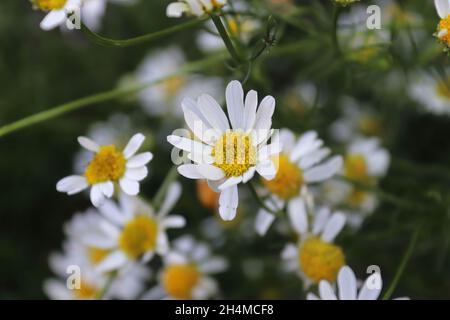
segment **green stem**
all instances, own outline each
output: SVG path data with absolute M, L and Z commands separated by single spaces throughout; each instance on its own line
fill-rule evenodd
M 339 6 L 335 5 L 333 12 L 332 23 L 333 23 L 332 28 L 332 43 L 335 50 L 338 55 L 342 54 L 341 53 L 341 50 L 339 45 L 338 36 L 338 22 L 339 16 L 341 9 Z
M 232 58 L 239 64 L 240 64 L 244 61 L 238 53 L 235 48 L 223 24 L 219 16 L 213 13 L 210 16 L 214 24 L 223 40 L 226 47 Z
M 172 166 L 172 167 L 168 173 L 165 178 L 152 201 L 155 210 L 159 209 L 164 199 L 167 190 L 172 182 L 176 179 L 177 175 L 177 170 L 175 166 Z
M 96 299 L 97 300 L 102 300 L 108 292 L 111 287 L 112 284 L 116 278 L 118 274 L 118 270 L 114 270 L 116 271 L 111 272 L 108 277 L 105 284 L 99 293 L 97 294 Z
M 164 37 L 178 32 L 184 30 L 192 28 L 196 26 L 205 21 L 205 19 L 194 19 L 196 20 L 191 20 L 185 23 L 180 24 L 155 32 L 133 38 L 120 40 L 115 39 L 111 39 L 98 34 L 91 30 L 83 24 L 81 26 L 82 30 L 89 39 L 96 43 L 100 45 L 112 47 L 127 47 L 140 44 L 157 40 Z
M 25 128 L 35 124 L 43 122 L 57 117 L 69 112 L 88 106 L 115 99 L 124 96 L 138 92 L 144 89 L 162 82 L 172 77 L 193 71 L 200 70 L 223 61 L 225 60 L 225 55 L 217 55 L 206 59 L 186 64 L 174 73 L 157 80 L 145 83 L 137 84 L 121 89 L 116 89 L 96 94 L 72 101 L 35 114 L 6 125 L 0 127 L 0 137 Z
M 383 300 L 389 300 L 395 290 L 402 275 L 405 269 L 407 264 L 411 257 L 418 239 L 420 231 L 420 227 L 418 227 L 414 233 L 411 238 L 407 249 L 404 254 L 400 264 L 397 270 L 393 280 L 389 288 L 384 295 L 382 299 Z

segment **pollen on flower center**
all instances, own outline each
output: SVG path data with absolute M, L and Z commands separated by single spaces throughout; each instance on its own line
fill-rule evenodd
M 317 237 L 311 237 L 302 243 L 299 248 L 299 260 L 301 268 L 304 274 L 315 283 L 317 283 L 321 280 L 327 280 L 330 282 L 334 282 L 340 269 L 345 263 L 345 258 L 341 248 L 333 244 L 324 241 Z
M 88 255 L 90 262 L 94 265 L 96 265 L 100 263 L 110 252 L 110 250 L 95 247 L 92 247 L 88 248 Z
M 66 4 L 67 0 L 34 0 L 33 3 L 35 6 L 42 10 L 47 11 L 52 10 L 56 10 L 64 8 L 65 4 Z
M 214 165 L 222 169 L 227 177 L 235 177 L 242 176 L 251 167 L 256 164 L 256 149 L 252 144 L 252 139 L 250 135 L 240 131 L 228 131 L 220 137 L 216 143 L 212 152 L 212 156 L 215 158 Z
M 102 146 L 88 165 L 85 171 L 85 176 L 89 184 L 94 184 L 103 182 L 108 181 L 117 181 L 124 175 L 125 171 L 125 167 L 126 161 L 123 153 L 118 151 L 114 145 L 106 145 Z
M 276 176 L 271 180 L 262 179 L 262 182 L 269 191 L 282 199 L 287 200 L 292 198 L 298 195 L 301 188 L 304 182 L 302 170 L 298 166 L 291 162 L 288 156 L 284 154 L 278 155 L 278 161 L 274 161 L 275 164 L 278 163 L 278 168 Z
M 440 20 L 438 27 L 438 32 L 437 32 L 439 39 L 443 42 L 448 45 L 450 45 L 450 15 L 449 15 L 445 18 Z M 442 35 L 441 32 L 443 32 L 444 33 Z M 444 32 L 445 30 L 448 32 Z
M 155 248 L 157 240 L 157 235 L 158 225 L 151 217 L 140 215 L 135 218 L 126 224 L 119 238 L 119 246 L 130 258 L 134 259 L 138 258 L 148 251 Z
M 177 299 L 192 299 L 192 291 L 198 283 L 200 277 L 200 273 L 198 269 L 195 265 L 191 264 L 177 264 L 175 265 L 171 265 L 166 268 L 163 273 L 162 280 L 163 285 L 168 294 L 173 297 Z
M 80 288 L 76 289 L 74 289 L 74 294 L 77 299 L 83 300 L 87 300 L 94 299 L 97 295 L 99 291 L 98 289 L 84 281 L 80 281 Z
M 367 166 L 365 158 L 362 154 L 351 154 L 346 157 L 345 162 L 344 169 L 345 167 L 345 176 L 351 180 L 360 181 L 366 180 L 367 174 Z

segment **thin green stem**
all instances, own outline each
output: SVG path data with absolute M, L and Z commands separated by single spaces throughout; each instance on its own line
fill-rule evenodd
M 404 254 L 393 280 L 390 286 L 384 295 L 382 299 L 385 300 L 389 300 L 395 290 L 402 275 L 405 269 L 407 264 L 411 257 L 417 242 L 419 235 L 420 231 L 420 227 L 418 227 L 415 231 L 411 238 L 407 249 Z
M 120 40 L 116 39 L 111 39 L 103 36 L 91 30 L 83 24 L 81 26 L 82 31 L 84 32 L 87 37 L 95 43 L 103 46 L 116 47 L 127 47 L 149 42 L 157 40 L 169 35 L 176 33 L 180 31 L 189 29 L 194 27 L 205 21 L 205 19 L 195 19 L 184 23 L 180 24 L 155 32 L 133 38 Z
M 102 300 L 106 295 L 111 287 L 112 284 L 116 278 L 118 274 L 118 270 L 115 270 L 109 274 L 105 284 L 101 290 L 99 292 L 96 297 L 97 300 Z
M 192 71 L 199 70 L 209 67 L 225 60 L 225 55 L 217 55 L 206 59 L 186 64 L 174 73 L 157 80 L 130 86 L 126 88 L 112 90 L 96 94 L 72 101 L 35 114 L 6 125 L 0 127 L 0 137 L 25 128 L 57 117 L 72 111 L 85 107 L 108 101 L 131 94 L 138 92 L 144 89 L 162 82 L 170 78 L 178 75 L 185 74 Z
M 244 63 L 244 59 L 239 55 L 234 46 L 231 39 L 228 34 L 219 16 L 213 13 L 210 16 L 221 37 L 222 38 L 227 49 L 231 56 L 237 63 L 239 66 L 243 61 Z
M 152 201 L 155 210 L 158 210 L 164 200 L 165 195 L 171 183 L 176 179 L 177 175 L 177 170 L 175 166 L 173 166 L 167 174 L 165 178 Z

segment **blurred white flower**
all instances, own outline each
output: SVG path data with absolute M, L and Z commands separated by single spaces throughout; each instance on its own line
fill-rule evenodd
M 218 287 L 216 281 L 209 275 L 222 272 L 227 269 L 227 261 L 221 257 L 213 256 L 210 249 L 206 244 L 196 241 L 190 236 L 183 236 L 173 242 L 173 248 L 168 254 L 164 256 L 164 263 L 163 268 L 159 276 L 159 285 L 153 288 L 144 295 L 143 299 L 208 299 L 218 294 Z
M 435 0 L 434 2 L 438 14 L 441 19 L 438 25 L 436 35 L 440 41 L 448 47 L 450 46 L 450 0 Z
M 305 288 L 314 283 L 318 283 L 322 280 L 326 280 L 334 282 L 340 269 L 345 263 L 345 257 L 341 248 L 333 243 L 334 239 L 340 232 L 346 223 L 345 215 L 339 212 L 331 214 L 330 210 L 325 207 L 320 208 L 312 215 L 308 214 L 306 208 L 303 204 L 299 204 L 295 212 L 291 212 L 289 216 L 292 226 L 299 237 L 298 244 L 288 244 L 284 249 L 281 256 L 285 263 L 285 267 L 287 271 L 296 271 L 302 279 Z
M 169 4 L 166 10 L 166 15 L 169 17 L 173 17 L 177 18 L 182 16 L 184 14 L 199 16 L 199 17 L 221 8 L 226 4 L 227 4 L 227 0 L 179 0 Z
M 275 107 L 275 99 L 271 96 L 266 96 L 261 102 L 258 109 L 257 91 L 251 90 L 247 95 L 244 102 L 244 91 L 239 81 L 231 81 L 228 85 L 226 91 L 226 101 L 228 113 L 228 117 L 213 97 L 203 93 L 196 101 L 189 99 L 184 99 L 182 105 L 186 122 L 197 140 L 183 137 L 175 134 L 167 137 L 168 142 L 177 148 L 183 150 L 188 153 L 188 157 L 195 164 L 183 164 L 178 167 L 178 172 L 185 177 L 192 179 L 206 179 L 212 188 L 220 193 L 219 202 L 219 213 L 224 220 L 234 220 L 238 203 L 238 184 L 248 182 L 254 175 L 256 171 L 262 176 L 269 180 L 275 177 L 276 169 L 271 157 L 279 152 L 279 145 L 277 141 L 267 144 L 273 132 L 271 128 L 272 122 L 272 117 Z
M 145 139 L 144 135 L 138 133 L 131 138 L 123 151 L 118 151 L 115 145 L 100 145 L 88 138 L 79 136 L 78 141 L 82 147 L 94 153 L 94 156 L 87 166 L 83 175 L 74 175 L 61 179 L 56 186 L 57 191 L 66 193 L 72 195 L 80 192 L 91 186 L 90 194 L 90 198 L 93 205 L 97 207 L 101 206 L 104 202 L 106 198 L 112 197 L 114 193 L 115 183 L 119 183 L 120 187 L 126 194 L 135 196 L 139 193 L 140 187 L 139 182 L 147 176 L 148 172 L 146 165 L 153 157 L 152 152 L 136 153 Z
M 279 135 L 279 140 L 281 144 L 281 151 L 277 158 L 278 167 L 275 178 L 269 180 L 261 179 L 263 185 L 269 193 L 269 198 L 264 202 L 268 207 L 274 211 L 282 210 L 286 205 L 288 214 L 293 215 L 304 206 L 304 201 L 308 202 L 308 185 L 329 179 L 334 175 L 341 170 L 343 161 L 341 156 L 337 156 L 329 157 L 331 152 L 328 148 L 323 147 L 323 141 L 319 139 L 315 131 L 311 131 L 304 133 L 298 140 L 293 133 L 287 129 L 281 129 Z M 273 214 L 262 208 L 258 213 L 255 224 L 255 227 L 260 236 L 265 234 L 275 218 Z
M 185 219 L 181 216 L 168 214 L 176 203 L 181 193 L 181 185 L 178 183 L 172 183 L 168 189 L 164 202 L 156 213 L 153 207 L 137 197 L 130 197 L 124 194 L 119 195 L 119 205 L 112 201 L 108 200 L 99 209 L 101 213 L 106 219 L 101 226 L 105 232 L 95 238 L 87 237 L 83 240 L 90 245 L 108 250 L 106 257 L 96 266 L 98 270 L 104 272 L 119 269 L 125 266 L 130 262 L 137 261 L 147 262 L 153 257 L 155 253 L 162 255 L 166 254 L 169 248 L 169 244 L 166 232 L 166 229 L 173 228 L 182 228 L 185 224 Z

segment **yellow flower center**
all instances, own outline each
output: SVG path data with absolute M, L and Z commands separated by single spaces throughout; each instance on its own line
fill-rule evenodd
M 212 155 L 215 159 L 214 165 L 222 169 L 227 177 L 235 177 L 242 176 L 248 169 L 256 164 L 256 149 L 252 144 L 252 140 L 251 136 L 240 131 L 227 131 L 216 143 L 212 152 Z
M 347 198 L 347 204 L 353 207 L 360 207 L 363 203 L 366 197 L 367 193 L 366 191 L 353 187 Z
M 341 248 L 333 244 L 324 241 L 317 237 L 311 237 L 303 242 L 299 248 L 299 260 L 301 268 L 304 274 L 315 283 L 317 283 L 321 280 L 327 280 L 330 282 L 334 282 L 341 267 L 345 265 L 345 258 Z
M 88 300 L 95 299 L 99 291 L 98 289 L 84 281 L 81 281 L 79 289 L 74 289 L 74 295 L 76 299 L 83 300 Z
M 33 4 L 38 8 L 44 11 L 57 10 L 64 8 L 65 4 L 66 4 L 67 0 L 33 0 Z
M 117 151 L 116 147 L 113 145 L 106 145 L 102 146 L 88 165 L 85 171 L 85 176 L 89 184 L 94 184 L 109 181 L 117 181 L 124 175 L 126 162 L 125 158 L 122 152 Z
M 365 135 L 370 136 L 379 135 L 381 131 L 381 126 L 380 122 L 378 118 L 374 116 L 365 116 L 360 119 L 358 123 L 359 130 Z
M 367 174 L 368 174 L 367 170 L 367 166 L 365 158 L 362 154 L 351 154 L 346 156 L 344 168 L 345 168 L 345 176 L 351 180 L 360 181 L 366 180 Z
M 439 81 L 437 85 L 436 90 L 438 95 L 447 99 L 450 99 L 450 79 L 446 80 L 448 81 Z
M 163 285 L 167 293 L 172 297 L 183 300 L 192 298 L 192 291 L 198 283 L 201 275 L 198 269 L 195 265 L 189 264 L 178 264 L 174 265 L 171 265 L 166 268 L 163 273 L 162 280 Z
M 187 82 L 186 81 L 185 77 L 181 76 L 174 76 L 166 80 L 161 84 L 164 92 L 165 92 L 166 100 L 170 100 L 174 98 L 172 97 L 177 94 L 185 84 Z
M 448 45 L 450 45 L 450 15 L 449 15 L 445 18 L 440 20 L 437 30 L 438 30 L 438 33 L 442 31 L 443 30 L 447 30 L 447 33 L 438 37 L 443 42 Z
M 95 247 L 92 247 L 88 248 L 88 255 L 90 262 L 94 265 L 96 265 L 100 263 L 110 252 L 110 250 Z
M 157 240 L 158 225 L 151 217 L 140 215 L 135 218 L 126 224 L 119 238 L 119 246 L 131 259 L 137 259 L 142 256 L 146 252 L 155 248 Z
M 288 156 L 284 154 L 278 155 L 278 161 L 274 161 L 275 164 L 278 163 L 277 173 L 275 177 L 271 180 L 267 180 L 262 177 L 262 182 L 267 189 L 272 193 L 285 200 L 288 200 L 298 195 L 302 186 L 304 182 L 302 170 L 296 165 L 290 161 Z

